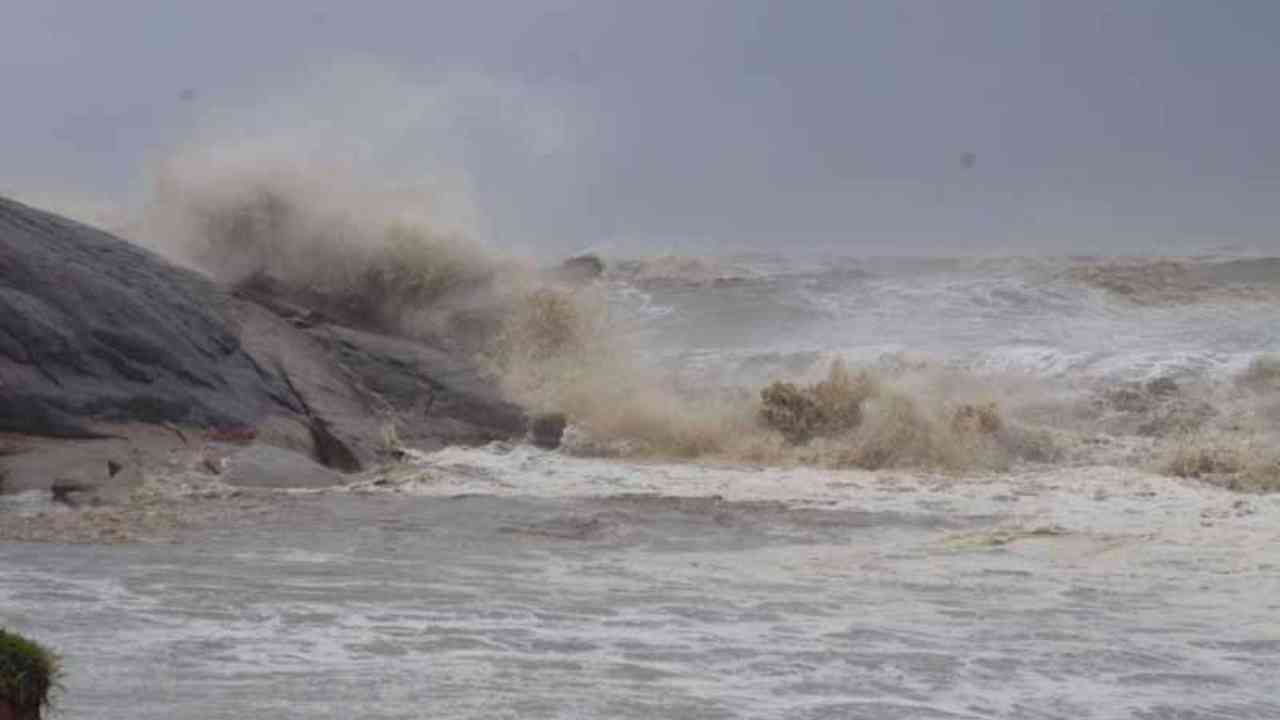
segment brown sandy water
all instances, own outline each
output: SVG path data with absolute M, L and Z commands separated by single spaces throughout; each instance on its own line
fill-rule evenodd
M 46 641 L 64 653 L 68 675 L 59 717 L 214 718 L 270 717 L 463 718 L 1272 718 L 1280 716 L 1274 681 L 1280 666 L 1280 501 L 1119 469 L 1052 470 L 961 479 L 902 474 L 639 464 L 573 459 L 521 447 L 443 451 L 347 492 L 281 494 L 236 518 L 224 500 L 187 499 L 191 518 L 207 505 L 217 521 L 187 523 L 169 542 L 116 545 L 0 544 L 0 623 Z

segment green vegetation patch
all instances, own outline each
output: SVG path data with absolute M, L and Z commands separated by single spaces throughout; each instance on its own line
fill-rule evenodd
M 9 702 L 20 718 L 39 718 L 42 711 L 48 707 L 52 692 L 56 688 L 61 672 L 60 659 L 56 654 L 39 644 L 15 633 L 0 629 L 0 702 Z

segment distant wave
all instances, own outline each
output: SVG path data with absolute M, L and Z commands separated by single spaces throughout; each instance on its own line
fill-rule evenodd
M 1083 264 L 1069 269 L 1068 275 L 1073 281 L 1105 290 L 1113 296 L 1133 303 L 1147 305 L 1168 305 L 1233 301 L 1274 302 L 1280 299 L 1280 258 L 1257 258 L 1248 260 L 1215 261 L 1152 259 L 1122 260 Z
M 725 261 L 707 258 L 665 255 L 647 258 L 622 260 L 609 265 L 609 277 L 645 288 L 672 287 L 714 287 L 749 282 L 760 279 L 761 275 L 748 268 Z

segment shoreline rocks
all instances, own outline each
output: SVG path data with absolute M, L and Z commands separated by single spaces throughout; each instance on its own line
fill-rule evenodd
M 406 442 L 423 449 L 524 438 L 530 427 L 523 410 L 500 397 L 495 381 L 458 353 L 409 339 L 342 325 L 284 298 L 235 292 L 113 235 L 0 197 L 0 438 L 10 438 L 0 456 L 0 493 L 45 487 L 70 503 L 105 502 L 137 480 L 142 467 L 177 450 L 194 453 L 205 439 L 280 448 L 326 471 L 326 482 L 389 457 L 384 432 L 391 425 Z

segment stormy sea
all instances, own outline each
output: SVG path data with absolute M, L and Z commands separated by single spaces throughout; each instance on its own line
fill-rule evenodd
M 584 277 L 525 291 L 502 311 L 523 320 L 499 330 L 501 351 L 487 354 L 513 400 L 568 417 L 559 449 L 519 441 L 423 449 L 401 442 L 397 461 L 366 470 L 337 488 L 262 491 L 247 496 L 198 471 L 151 479 L 150 490 L 189 515 L 163 533 L 126 543 L 0 545 L 0 604 L 7 622 L 62 650 L 67 671 L 56 717 L 202 718 L 1035 718 L 1280 718 L 1280 354 L 1280 259 L 1219 254 L 1194 257 L 865 257 L 776 253 L 615 257 L 601 251 Z M 74 513 L 32 493 L 0 496 L 8 516 Z M 443 319 L 422 326 L 445 336 L 463 326 Z M 118 522 L 145 521 L 146 507 Z

